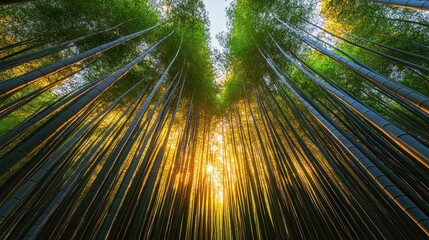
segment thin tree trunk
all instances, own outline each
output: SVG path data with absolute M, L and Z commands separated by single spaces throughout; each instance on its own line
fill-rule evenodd
M 429 27 L 429 23 L 422 22 L 418 22 L 404 19 L 390 18 L 383 16 L 373 16 L 376 18 L 387 20 L 401 22 L 409 23 L 418 25 L 426 27 Z
M 309 21 L 305 20 L 306 22 L 320 30 L 321 30 L 328 34 L 344 41 L 354 46 L 365 49 L 366 50 L 385 57 L 395 61 L 398 61 L 405 64 L 409 64 L 409 62 L 397 58 L 389 55 L 385 54 L 379 52 L 368 48 L 359 44 L 357 44 L 349 40 L 331 32 Z M 392 47 L 372 41 L 369 40 L 346 32 L 342 32 L 345 34 L 371 44 L 396 52 L 415 58 L 429 62 L 429 58 L 421 55 L 416 54 L 406 51 Z M 427 72 L 429 71 L 425 66 L 424 69 L 420 69 Z M 419 67 L 423 67 L 423 66 L 416 65 Z M 414 65 L 416 64 L 410 63 Z
M 39 89 L 19 98 L 0 107 L 0 120 L 5 117 L 9 114 L 15 111 L 21 107 L 28 103 L 32 100 L 56 86 L 61 82 L 71 77 L 75 74 L 84 70 L 92 63 L 89 63 L 88 65 L 61 78 Z
M 57 150 L 55 154 L 46 161 L 33 175 L 25 184 L 19 184 L 22 186 L 17 190 L 13 190 L 16 192 L 19 192 L 19 196 L 15 193 L 13 197 L 9 198 L 8 202 L 2 204 L 4 205 L 0 208 L 0 212 L 5 213 L 5 211 L 11 212 L 15 206 L 20 203 L 10 199 L 16 199 L 21 198 L 30 192 L 36 185 L 40 183 L 43 178 L 48 172 L 51 168 L 60 158 L 64 158 L 66 153 L 69 148 L 72 148 L 75 143 L 82 139 L 82 138 L 94 124 L 99 124 L 101 120 L 105 118 L 107 115 L 119 102 L 122 99 L 136 87 L 143 82 L 143 79 L 137 83 L 123 94 L 115 100 L 107 107 L 83 127 L 78 133 L 62 147 Z M 83 162 L 78 170 L 73 173 L 74 176 L 71 179 L 62 189 L 61 193 L 55 198 L 55 204 L 59 204 L 64 197 L 68 192 L 69 189 L 72 188 L 76 180 L 80 175 L 83 170 L 88 164 L 88 162 Z M 29 231 L 36 234 L 46 220 L 46 218 L 39 218 L 37 225 L 36 223 L 37 228 L 34 227 Z M 47 217 L 51 214 L 54 210 L 55 206 L 51 203 L 45 212 L 49 214 L 43 216 Z M 8 206 L 8 209 L 4 209 L 3 210 L 4 206 Z M 6 198 L 3 194 L 2 196 Z
M 349 153 L 353 155 L 372 177 L 375 182 L 401 207 L 426 234 L 429 234 L 429 217 L 423 212 L 398 188 L 367 158 L 349 139 L 349 137 L 345 136 L 343 132 L 340 132 L 339 128 L 334 126 L 332 119 L 328 120 L 329 118 L 326 114 L 314 108 L 315 104 L 311 104 L 312 100 L 308 98 L 304 99 L 302 91 L 299 91 L 297 87 L 292 82 L 288 81 L 271 59 L 272 58 L 266 57 L 261 51 L 261 53 L 271 67 L 282 81 L 299 100 L 324 127 L 328 130 L 331 135 L 349 151 Z
M 118 28 L 122 25 L 132 20 L 132 19 L 123 22 L 113 27 L 101 31 L 77 38 L 61 43 L 30 53 L 10 59 L 0 60 L 0 72 L 22 64 L 47 56 L 68 47 L 72 46 L 76 43 L 84 40 L 93 36 L 111 31 Z
M 4 5 L 13 4 L 19 3 L 32 2 L 36 0 L 0 0 L 0 5 Z
M 1 47 L 0 48 L 0 53 L 2 53 L 3 52 L 14 48 L 17 47 L 28 44 L 37 40 L 34 37 L 32 38 L 11 44 Z
M 369 0 L 376 3 L 378 3 L 385 4 L 395 6 L 406 8 L 409 8 L 419 10 L 424 10 L 428 11 L 429 9 L 429 2 L 427 1 L 407 0 Z
M 142 54 L 123 67 L 114 74 L 106 79 L 71 106 L 61 113 L 61 115 L 42 129 L 40 130 L 38 134 L 34 134 L 28 139 L 14 150 L 5 155 L 0 164 L 0 180 L 4 179 L 14 172 L 16 171 L 15 167 L 19 167 L 21 160 L 25 159 L 30 154 L 40 145 L 50 138 L 52 134 L 67 123 L 68 119 L 75 115 L 99 97 L 117 81 L 125 75 L 129 71 L 140 62 L 166 39 L 176 31 L 174 30 L 165 37 L 152 46 Z
M 345 103 L 362 117 L 385 134 L 389 136 L 390 139 L 398 144 L 398 146 L 402 148 L 410 154 L 414 156 L 418 161 L 426 167 L 429 168 L 429 157 L 427 154 L 429 149 L 413 137 L 379 115 L 340 89 L 338 89 L 322 81 L 305 69 L 293 58 L 284 51 L 272 37 L 272 39 L 283 55 L 314 82 L 321 87 Z
M 28 85 L 40 79 L 56 72 L 69 66 L 73 64 L 95 56 L 104 52 L 116 46 L 124 43 L 130 40 L 154 29 L 164 24 L 159 24 L 149 28 L 126 36 L 118 39 L 114 41 L 107 43 L 74 56 L 68 58 L 54 63 L 34 70 L 28 73 L 0 82 L 0 99 L 4 98 L 11 94 Z
M 427 114 L 429 114 L 429 98 L 419 93 L 388 78 L 372 70 L 363 67 L 342 57 L 335 53 L 329 50 L 312 40 L 307 37 L 303 36 L 300 32 L 294 29 L 284 22 L 277 18 L 277 20 L 293 32 L 298 36 L 304 41 L 317 50 L 329 57 L 342 64 L 371 81 L 391 92 L 391 93 L 399 96 L 406 101 L 414 105 L 418 108 L 423 111 Z

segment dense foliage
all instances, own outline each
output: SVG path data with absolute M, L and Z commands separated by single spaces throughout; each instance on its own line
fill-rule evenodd
M 74 71 L 80 70 L 83 77 L 70 78 L 67 83 L 58 85 L 56 92 L 61 94 L 54 95 L 50 92 L 45 93 L 43 97 L 38 98 L 23 110 L 4 120 L 1 128 L 3 132 L 12 127 L 17 123 L 14 119 L 24 119 L 33 109 L 73 90 L 70 86 L 79 86 L 95 80 L 118 67 L 124 65 L 144 50 L 174 30 L 176 32 L 156 49 L 156 53 L 145 62 L 141 63 L 115 85 L 113 91 L 109 91 L 103 96 L 107 103 L 121 94 L 143 77 L 149 83 L 158 77 L 173 58 L 180 47 L 180 53 L 176 62 L 171 71 L 173 75 L 183 68 L 186 79 L 185 95 L 189 98 L 195 97 L 195 102 L 207 108 L 213 108 L 216 101 L 217 87 L 213 80 L 214 73 L 210 60 L 211 51 L 208 46 L 208 39 L 206 33 L 207 19 L 204 7 L 200 1 L 155 2 L 135 0 L 125 1 L 120 0 L 107 3 L 103 1 L 51 1 L 45 0 L 35 2 L 31 4 L 13 5 L 8 5 L 2 8 L 1 19 L 7 23 L 1 36 L 3 46 L 31 39 L 30 46 L 35 46 L 28 50 L 26 45 L 2 53 L 5 58 L 9 55 L 19 50 L 25 53 L 84 36 L 115 27 L 109 31 L 100 33 L 80 41 L 71 43 L 47 56 L 0 73 L 1 79 L 5 79 L 17 76 L 41 66 L 66 58 L 129 34 L 163 23 L 162 26 L 140 37 L 114 47 L 96 57 L 74 65 Z M 38 86 L 44 86 L 53 80 L 48 78 L 27 88 L 29 92 Z M 68 75 L 69 71 L 60 71 L 60 76 Z
M 395 1 L 394 7 L 384 1 L 336 0 L 235 0 L 227 9 L 229 31 L 218 36 L 227 51 L 221 52 L 210 48 L 209 17 L 202 0 L 46 0 L 24 1 L 8 0 L 0 3 L 0 239 L 75 239 L 425 239 L 429 234 L 429 26 L 427 12 L 402 8 L 420 1 Z

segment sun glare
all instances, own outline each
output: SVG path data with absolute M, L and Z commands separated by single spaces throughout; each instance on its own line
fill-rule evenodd
M 214 167 L 213 166 L 209 164 L 208 166 L 207 164 L 207 174 L 212 174 L 214 170 Z
M 162 5 L 162 10 L 164 13 L 168 13 L 170 10 L 170 6 L 165 4 Z
M 223 138 L 221 134 L 216 133 L 211 136 L 210 144 L 211 156 L 210 162 L 206 166 L 206 178 L 209 184 L 211 194 L 214 198 L 218 204 L 223 204 L 224 197 L 225 185 L 223 180 L 224 178 L 224 174 L 223 170 L 225 169 L 224 165 L 225 165 L 224 157 L 223 144 Z

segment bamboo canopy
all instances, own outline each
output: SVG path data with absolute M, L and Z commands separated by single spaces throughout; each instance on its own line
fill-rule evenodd
M 219 52 L 209 47 L 207 13 L 201 0 L 171 1 L 113 0 L 108 4 L 104 1 L 41 0 L 37 1 L 0 1 L 0 126 L 0 239 L 337 239 L 427 239 L 429 235 L 429 43 L 428 1 L 343 1 L 323 0 L 315 7 L 313 1 L 259 1 L 235 0 L 227 10 L 229 25 L 228 34 L 219 36 L 227 50 Z

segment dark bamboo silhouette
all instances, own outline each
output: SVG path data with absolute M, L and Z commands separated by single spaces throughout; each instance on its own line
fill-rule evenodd
M 19 165 L 21 160 L 25 158 L 38 146 L 46 141 L 54 133 L 65 124 L 73 115 L 82 111 L 87 106 L 98 98 L 104 92 L 108 89 L 118 80 L 140 62 L 159 45 L 175 31 L 173 31 L 143 53 L 126 65 L 121 68 L 110 76 L 107 77 L 103 80 L 83 97 L 68 107 L 67 111 L 63 111 L 56 119 L 40 130 L 40 133 L 34 134 L 11 153 L 9 155 L 5 155 L 1 164 L 0 176 L 0 180 L 3 180 L 16 170 L 15 168 Z
M 311 46 L 322 53 L 331 58 L 346 66 L 367 79 L 379 85 L 394 94 L 399 96 L 403 99 L 414 105 L 426 113 L 429 113 L 429 98 L 407 87 L 393 81 L 382 75 L 378 73 L 373 70 L 362 67 L 355 63 L 350 61 L 331 51 L 319 44 L 305 36 L 284 22 L 277 18 L 277 20 Z
M 4 5 L 11 4 L 20 3 L 31 2 L 35 0 L 1 0 L 0 3 L 0 5 Z
M 429 159 L 427 155 L 429 149 L 409 134 L 402 130 L 373 111 L 340 89 L 334 87 L 322 81 L 305 69 L 293 58 L 282 49 L 274 39 L 272 39 L 275 44 L 285 57 L 290 61 L 313 81 L 327 91 L 332 94 L 345 103 L 363 117 L 387 135 L 401 147 L 405 149 L 423 164 L 424 166 L 429 167 Z
M 176 29 L 160 24 L 102 45 L 77 55 L 0 82 L 0 117 L 2 134 L 0 138 L 0 239 L 288 239 L 426 239 L 429 235 L 429 174 L 429 101 L 421 86 L 404 87 L 396 82 L 414 77 L 412 81 L 427 84 L 426 45 L 404 38 L 397 47 L 393 41 L 373 40 L 355 32 L 336 34 L 306 20 L 305 4 L 274 1 L 236 1 L 230 13 L 233 23 L 228 43 L 229 49 L 227 81 L 223 89 L 211 81 L 212 72 L 203 19 L 205 15 L 201 0 L 171 3 L 169 11 L 177 15 L 171 23 Z M 4 69 L 34 61 L 95 35 L 115 29 L 119 26 L 70 40 L 40 43 L 36 38 L 3 47 L 0 51 L 9 55 L 2 59 Z M 122 63 L 101 61 L 96 55 L 155 29 L 152 37 L 140 41 L 133 57 Z M 393 75 L 394 80 L 381 75 L 361 59 L 378 55 L 392 68 L 398 67 L 405 77 Z M 57 96 L 52 89 L 65 83 L 65 79 L 72 76 L 83 77 L 82 84 Z M 76 70 L 69 70 L 63 74 L 52 74 L 90 58 Z M 329 35 L 326 39 L 308 30 L 315 28 Z M 345 41 L 358 55 L 341 47 Z M 394 32 L 388 32 L 383 37 L 395 39 Z M 43 44 L 44 48 L 31 53 L 37 44 Z M 50 82 L 39 81 L 47 75 Z M 404 25 L 417 23 L 402 21 Z M 404 51 L 414 47 L 416 51 Z
M 413 220 L 429 235 L 429 217 L 422 211 L 395 185 L 366 157 L 343 133 L 339 131 L 339 128 L 332 125 L 333 120 L 327 120 L 327 115 L 322 112 L 315 109 L 313 104 L 309 104 L 313 101 L 308 98 L 306 99 L 300 94 L 304 94 L 299 90 L 301 93 L 297 92 L 297 87 L 282 74 L 278 68 L 268 56 L 266 59 L 268 63 L 287 87 L 300 101 L 310 111 L 314 117 L 318 119 L 343 146 L 347 148 L 350 152 L 368 172 L 372 177 L 397 204 L 402 207 Z
M 401 7 L 414 9 L 419 10 L 429 10 L 429 4 L 427 1 L 409 0 L 369 0 L 376 3 L 387 4 L 389 5 Z
M 73 46 L 75 44 L 79 42 L 94 36 L 114 30 L 118 28 L 122 25 L 132 20 L 133 19 L 122 22 L 113 27 L 84 36 L 70 40 L 45 48 L 23 55 L 13 58 L 8 58 L 4 60 L 0 60 L 0 71 L 6 70 L 24 63 L 32 61 L 41 58 L 59 51 L 67 47 Z
M 113 47 L 126 42 L 132 39 L 140 36 L 162 25 L 161 23 L 157 25 L 149 28 L 126 36 L 86 51 L 79 54 L 43 67 L 34 70 L 30 72 L 14 78 L 0 82 L 0 99 L 5 97 L 34 82 L 40 79 L 56 72 L 69 66 L 73 64 L 87 59 L 93 57 L 106 51 Z

